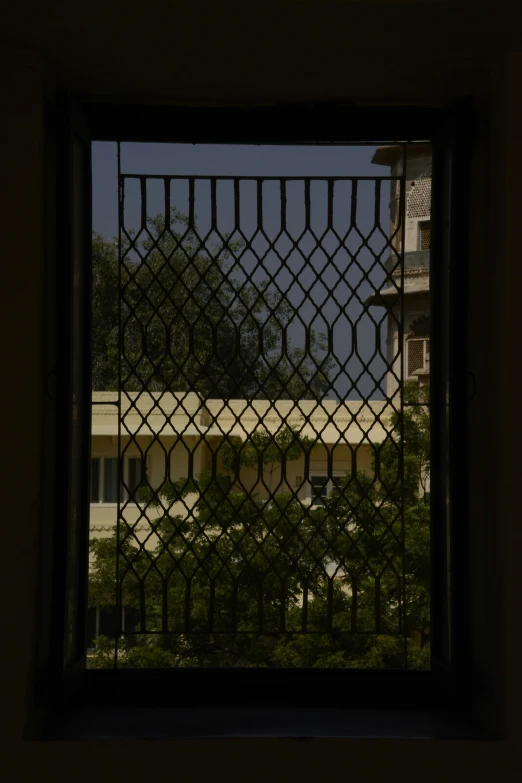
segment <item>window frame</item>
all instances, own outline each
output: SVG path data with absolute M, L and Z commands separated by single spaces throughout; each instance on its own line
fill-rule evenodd
M 331 471 L 330 473 L 326 471 L 315 470 L 310 472 L 310 480 L 306 482 L 306 499 L 310 504 L 310 508 L 320 508 L 322 504 L 313 504 L 312 487 L 312 478 L 315 477 L 328 478 L 327 487 L 327 493 L 326 498 L 329 498 L 334 487 L 332 479 L 337 478 L 345 478 L 347 474 L 346 471 Z
M 91 456 L 91 461 L 95 459 L 100 460 L 99 475 L 99 484 L 98 501 L 91 501 L 90 505 L 96 507 L 116 507 L 118 502 L 106 501 L 103 498 L 105 487 L 105 480 L 104 467 L 106 459 L 112 459 L 118 462 L 118 456 L 114 457 L 103 454 L 99 454 L 95 451 Z M 142 458 L 140 455 L 124 455 L 123 460 L 123 481 L 128 485 L 129 471 L 129 460 L 135 460 L 141 462 Z M 139 501 L 129 499 L 127 491 L 122 486 L 122 494 L 123 500 L 127 503 L 133 503 L 137 505 L 145 505 Z M 150 471 L 150 455 L 146 455 L 145 459 L 146 463 L 146 471 Z M 91 491 L 88 496 L 92 497 Z
M 404 375 L 405 380 L 410 380 L 415 378 L 415 374 L 410 374 L 409 370 L 410 356 L 409 357 L 410 344 L 414 342 L 422 342 L 423 346 L 423 363 L 422 367 L 418 367 L 414 372 L 422 371 L 425 372 L 427 367 L 427 359 L 429 363 L 429 351 L 430 337 L 423 337 L 407 336 L 405 340 L 404 357 L 405 370 Z
M 123 102 L 68 97 L 59 104 L 55 128 L 58 171 L 56 195 L 62 214 L 70 215 L 74 189 L 70 161 L 71 137 L 80 138 L 90 167 L 90 142 L 97 140 L 257 144 L 354 143 L 381 143 L 387 140 L 429 140 L 433 145 L 433 169 L 432 238 L 430 274 L 431 310 L 431 372 L 438 381 L 431 390 L 433 445 L 441 456 L 450 440 L 449 462 L 458 462 L 460 476 L 466 469 L 467 354 L 456 357 L 447 335 L 458 323 L 460 335 L 466 334 L 466 219 L 447 221 L 449 213 L 455 215 L 459 206 L 466 212 L 473 107 L 467 99 L 438 107 L 329 104 L 238 107 L 139 105 Z M 463 523 L 451 529 L 451 614 L 463 620 L 451 633 L 451 664 L 444 661 L 442 638 L 432 645 L 433 665 L 429 672 L 342 670 L 132 671 L 85 671 L 85 651 L 64 669 L 59 630 L 63 623 L 65 547 L 70 535 L 70 520 L 57 492 L 45 514 L 64 537 L 55 535 L 52 556 L 45 561 L 42 579 L 49 579 L 49 561 L 59 567 L 45 603 L 40 636 L 40 659 L 49 661 L 38 673 L 36 689 L 45 717 L 36 734 L 43 737 L 57 730 L 57 713 L 74 705 L 138 707 L 161 703 L 165 706 L 219 704 L 322 707 L 371 708 L 379 710 L 467 708 L 471 702 L 470 653 L 468 631 L 466 496 L 461 484 L 441 459 L 432 469 L 432 507 L 445 518 L 445 496 L 450 493 L 452 513 L 460 515 Z M 432 520 L 433 624 L 436 629 L 446 621 L 440 602 L 446 591 L 442 579 L 448 539 L 438 523 Z M 55 271 L 55 285 L 60 287 L 59 312 L 62 335 L 71 321 L 68 290 L 69 272 L 60 284 L 60 273 L 70 265 L 70 232 L 61 237 L 57 231 L 59 262 Z M 68 441 L 68 414 L 71 389 L 67 383 L 61 395 L 66 404 L 55 410 L 54 439 L 50 447 L 50 466 L 57 464 L 59 451 Z M 60 350 L 58 380 L 68 377 L 71 359 L 69 341 Z M 84 250 L 90 260 L 90 233 L 85 231 Z M 90 202 L 85 204 L 85 226 L 90 225 Z M 447 419 L 446 405 L 448 389 L 453 402 Z M 80 637 L 87 617 L 79 618 Z M 52 333 L 49 340 L 61 342 L 58 334 Z M 451 299 L 442 295 L 450 287 Z M 86 567 L 82 574 L 86 592 Z M 375 139 L 375 127 L 382 131 Z

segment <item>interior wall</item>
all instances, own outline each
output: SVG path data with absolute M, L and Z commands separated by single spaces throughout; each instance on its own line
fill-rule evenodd
M 13 3 L 2 36 L 7 45 L 0 55 L 0 77 L 7 122 L 2 123 L 2 270 L 3 398 L 5 443 L 2 568 L 3 628 L 4 713 L 10 719 L 4 733 L 16 780 L 43 773 L 89 781 L 116 773 L 134 780 L 175 761 L 175 772 L 197 778 L 220 769 L 246 771 L 272 776 L 275 763 L 288 774 L 364 775 L 365 780 L 389 779 L 394 771 L 415 770 L 423 781 L 460 780 L 464 776 L 519 780 L 517 763 L 522 737 L 521 610 L 522 579 L 521 472 L 518 367 L 522 331 L 518 311 L 522 288 L 519 233 L 522 208 L 520 141 L 522 137 L 522 55 L 506 54 L 519 27 L 500 2 L 494 14 L 478 23 L 471 6 L 453 17 L 449 10 L 467 3 L 424 3 L 423 17 L 407 3 L 409 18 L 385 4 L 355 12 L 351 27 L 347 2 L 312 6 L 307 3 L 282 3 L 275 18 L 246 19 L 231 3 L 188 12 L 189 4 L 172 6 L 170 18 L 156 1 L 138 14 L 129 4 L 111 2 L 70 9 L 56 1 L 33 9 Z M 164 741 L 157 745 L 132 743 L 22 743 L 32 659 L 37 600 L 37 546 L 41 512 L 43 368 L 43 293 L 47 228 L 46 224 L 44 100 L 49 70 L 56 85 L 92 93 L 162 95 L 174 100 L 256 100 L 272 98 L 310 99 L 363 96 L 381 100 L 420 96 L 437 98 L 467 94 L 478 97 L 480 121 L 474 164 L 471 221 L 471 366 L 477 378 L 477 392 L 470 409 L 470 447 L 473 481 L 470 492 L 474 555 L 484 566 L 475 576 L 475 588 L 482 590 L 485 611 L 476 615 L 474 627 L 482 653 L 475 665 L 487 691 L 504 693 L 498 704 L 499 725 L 503 709 L 509 739 L 499 742 L 348 740 L 290 740 Z M 496 618 L 496 626 L 484 626 L 483 617 Z M 426 35 L 426 21 L 432 19 L 432 35 Z
M 0 123 L 2 159 L 1 189 L 2 241 L 2 304 L 1 309 L 3 356 L 1 394 L 3 417 L 4 449 L 3 503 L 2 518 L 4 565 L 1 570 L 5 631 L 2 647 L 3 671 L 11 673 L 10 726 L 18 738 L 25 721 L 26 699 L 33 653 L 36 600 L 37 559 L 41 502 L 43 368 L 44 364 L 43 318 L 44 262 L 46 237 L 45 214 L 44 64 L 37 53 L 0 50 L 1 91 L 10 115 Z

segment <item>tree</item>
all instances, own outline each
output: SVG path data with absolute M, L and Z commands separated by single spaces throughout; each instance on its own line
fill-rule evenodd
M 405 405 L 402 422 L 398 413 L 391 418 L 388 440 L 376 447 L 372 476 L 359 472 L 354 480 L 348 476 L 326 505 L 321 525 L 330 543 L 331 558 L 338 565 L 339 583 L 350 587 L 342 596 L 337 584 L 333 627 L 340 631 L 338 639 L 327 642 L 295 636 L 288 641 L 283 640 L 277 652 L 277 660 L 286 665 L 303 665 L 304 659 L 316 665 L 382 668 L 403 666 L 406 653 L 409 668 L 429 668 L 430 585 L 430 513 L 429 498 L 430 438 L 428 406 L 429 388 L 422 389 L 415 383 L 406 383 L 404 390 Z M 342 633 L 349 628 L 354 578 L 357 586 L 357 629 L 370 632 L 375 628 L 377 575 L 380 595 L 380 633 L 361 636 Z M 410 640 L 405 651 L 402 635 L 398 635 L 400 616 Z M 405 577 L 402 582 L 403 552 Z M 400 613 L 400 605 L 404 602 L 404 612 Z M 404 507 L 404 526 L 401 512 Z
M 398 618 L 405 623 L 410 638 L 406 652 L 410 668 L 426 668 L 429 664 L 429 417 L 424 405 L 406 406 L 403 420 L 393 416 L 388 439 L 377 447 L 373 477 L 361 472 L 346 478 L 323 507 L 309 508 L 279 483 L 267 499 L 248 491 L 240 484 L 240 467 L 259 465 L 260 472 L 277 464 L 284 471 L 285 462 L 310 453 L 315 444 L 287 427 L 273 439 L 261 432 L 246 443 L 234 440 L 222 445 L 222 475 L 201 474 L 194 482 L 183 478 L 143 497 L 159 513 L 153 526 L 162 541 L 150 555 L 134 543 L 128 531 L 121 531 L 123 604 L 131 609 L 146 605 L 148 629 L 160 630 L 165 622 L 172 634 L 127 637 L 118 662 L 123 666 L 172 666 L 351 667 L 403 667 L 405 651 Z M 115 602 L 116 535 L 111 538 L 90 541 L 94 558 L 89 595 L 92 605 Z M 193 514 L 173 515 L 169 509 L 196 489 L 199 494 Z M 110 642 L 102 639 L 95 656 L 95 666 L 112 665 L 113 649 Z M 426 392 L 410 384 L 405 390 L 407 401 L 427 402 Z M 357 630 L 370 633 L 352 633 L 353 600 L 357 601 Z M 404 473 L 400 476 L 400 435 L 404 442 Z M 380 590 L 378 634 L 376 632 L 376 589 Z M 406 590 L 402 582 L 403 543 L 405 548 Z M 302 634 L 305 596 L 308 634 Z M 190 627 L 186 626 L 187 600 L 190 607 Z M 249 633 L 257 630 L 261 616 L 263 633 Z M 283 614 L 286 633 L 280 632 Z M 404 531 L 401 512 L 404 503 Z
M 333 361 L 326 349 L 325 336 L 310 328 L 307 348 L 292 344 L 291 329 L 296 313 L 283 294 L 269 278 L 254 283 L 240 270 L 244 243 L 225 236 L 220 244 L 205 247 L 195 229 L 189 229 L 188 219 L 173 207 L 168 228 L 163 215 L 147 217 L 146 232 L 123 234 L 121 270 L 119 263 L 117 243 L 94 234 L 92 248 L 93 272 L 93 390 L 118 389 L 118 366 L 121 370 L 122 387 L 128 391 L 197 391 L 205 398 L 319 399 L 327 392 Z M 119 299 L 121 298 L 122 358 L 119 349 Z

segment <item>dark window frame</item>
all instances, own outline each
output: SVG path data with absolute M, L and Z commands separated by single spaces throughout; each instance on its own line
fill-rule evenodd
M 52 534 L 54 548 L 44 544 L 41 583 L 51 591 L 43 599 L 33 717 L 30 736 L 59 736 L 71 710 L 108 706 L 133 708 L 237 705 L 238 709 L 254 705 L 276 709 L 300 707 L 352 710 L 373 709 L 389 716 L 400 710 L 448 710 L 466 714 L 473 701 L 473 685 L 469 672 L 471 656 L 468 628 L 466 493 L 450 465 L 458 461 L 460 477 L 466 470 L 466 357 L 454 355 L 448 335 L 457 328 L 460 335 L 466 334 L 466 220 L 448 222 L 450 213 L 466 213 L 469 155 L 473 108 L 467 100 L 441 107 L 393 106 L 362 106 L 331 104 L 255 107 L 195 107 L 128 104 L 84 98 L 64 99 L 50 123 L 55 141 L 49 160 L 56 171 L 57 221 L 65 220 L 66 230 L 56 234 L 57 264 L 50 263 L 49 302 L 57 304 L 59 331 L 53 318 L 47 338 L 55 348 L 58 401 L 51 413 L 49 456 L 50 470 L 66 461 L 71 438 L 72 354 L 70 300 L 76 202 L 72 145 L 79 142 L 83 151 L 83 228 L 82 309 L 85 330 L 89 323 L 90 230 L 90 143 L 95 140 L 248 144 L 365 143 L 429 140 L 433 146 L 432 263 L 430 267 L 432 375 L 439 382 L 432 385 L 432 440 L 440 458 L 432 470 L 432 501 L 437 521 L 446 516 L 446 495 L 451 496 L 451 512 L 461 522 L 451 530 L 451 611 L 444 611 L 444 566 L 448 541 L 441 525 L 432 521 L 433 622 L 432 667 L 430 672 L 339 670 L 317 671 L 263 670 L 85 671 L 86 600 L 88 533 L 87 513 L 76 520 L 76 531 L 71 524 L 70 511 L 63 501 L 63 474 L 44 512 L 44 537 Z M 67 558 L 67 546 L 76 535 L 80 587 L 77 611 L 76 657 L 65 666 L 61 641 L 64 637 Z M 89 339 L 84 331 L 82 385 L 85 403 L 80 413 L 85 438 L 90 433 Z M 448 643 L 448 614 L 459 619 Z M 442 458 L 450 442 L 448 470 Z M 452 399 L 449 415 L 445 408 L 447 391 Z M 445 662 L 445 651 L 451 647 L 451 665 Z M 88 514 L 88 481 L 85 508 Z
M 90 501 L 91 505 L 103 504 L 117 505 L 117 477 L 114 473 L 112 463 L 116 462 L 116 474 L 118 469 L 117 467 L 118 457 L 95 455 L 91 455 L 91 470 Z M 121 495 L 126 501 L 139 502 L 138 492 L 142 484 L 143 459 L 141 456 L 125 455 L 123 459 L 123 477 L 121 487 Z M 108 497 L 108 487 L 107 474 L 111 474 L 111 487 L 113 498 Z M 93 481 L 93 472 L 92 468 L 93 462 L 97 462 L 97 479 Z M 138 463 L 138 468 L 131 470 L 131 464 Z M 147 472 L 147 458 L 145 458 L 145 475 Z M 135 475 L 131 481 L 133 471 Z M 97 492 L 93 493 L 96 487 Z
M 312 506 L 323 504 L 323 498 L 329 498 L 332 492 L 339 484 L 346 475 L 346 472 L 340 471 L 334 471 L 330 476 L 327 471 L 311 471 L 308 489 L 310 501 Z M 326 492 L 319 494 L 314 490 L 320 486 Z M 320 479 L 323 483 L 314 485 L 314 479 Z

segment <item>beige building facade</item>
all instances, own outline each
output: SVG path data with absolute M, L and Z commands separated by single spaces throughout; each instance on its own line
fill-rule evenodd
M 401 194 L 400 179 L 391 182 L 390 203 L 390 246 L 384 263 L 387 273 L 383 287 L 366 299 L 367 306 L 387 309 L 386 401 L 370 400 L 235 400 L 203 399 L 195 392 L 122 393 L 120 442 L 118 440 L 118 392 L 93 392 L 91 496 L 90 525 L 92 537 L 112 534 L 118 515 L 118 447 L 124 458 L 123 483 L 131 491 L 143 478 L 142 471 L 145 464 L 147 484 L 157 491 L 165 481 L 196 477 L 205 471 L 224 472 L 219 447 L 232 436 L 246 443 L 254 432 L 265 432 L 275 437 L 286 426 L 317 442 L 306 467 L 304 456 L 286 463 L 284 481 L 279 465 L 267 464 L 262 474 L 257 468 L 242 468 L 237 487 L 262 497 L 290 491 L 305 504 L 319 503 L 330 494 L 336 481 L 355 471 L 372 472 L 375 447 L 392 435 L 392 415 L 400 410 L 400 381 L 417 380 L 421 386 L 428 382 L 430 369 L 429 284 L 432 160 L 430 144 L 408 144 L 406 160 L 402 145 L 381 146 L 376 151 L 371 162 L 388 167 L 391 177 L 400 177 L 406 165 L 404 211 L 400 207 Z M 156 542 L 149 525 L 158 514 L 145 508 L 122 490 L 122 518 L 132 527 L 137 540 L 153 546 Z M 170 508 L 173 515 L 190 515 L 198 495 L 192 494 Z M 399 256 L 404 248 L 404 277 Z
M 232 436 L 246 442 L 253 432 L 263 432 L 274 436 L 287 427 L 316 442 L 311 452 L 307 471 L 304 456 L 287 462 L 285 480 L 281 479 L 281 465 L 267 463 L 262 475 L 257 468 L 242 468 L 237 486 L 262 497 L 291 491 L 305 504 L 318 503 L 331 492 L 335 480 L 356 470 L 371 473 L 373 448 L 388 437 L 393 409 L 385 402 L 290 400 L 204 400 L 195 393 L 127 393 L 122 396 L 120 445 L 123 462 L 122 516 L 135 530 L 137 540 L 144 540 L 150 532 L 150 522 L 158 513 L 144 511 L 144 505 L 133 501 L 129 494 L 142 478 L 142 464 L 146 465 L 147 483 L 157 491 L 167 479 L 173 481 L 186 477 L 196 478 L 205 471 L 225 472 L 220 455 L 220 446 Z M 118 472 L 118 413 L 116 392 L 94 392 L 93 398 L 91 464 L 91 536 L 111 535 L 117 522 L 118 506 L 117 478 Z M 198 497 L 192 493 L 182 502 L 174 503 L 170 514 L 188 515 Z

